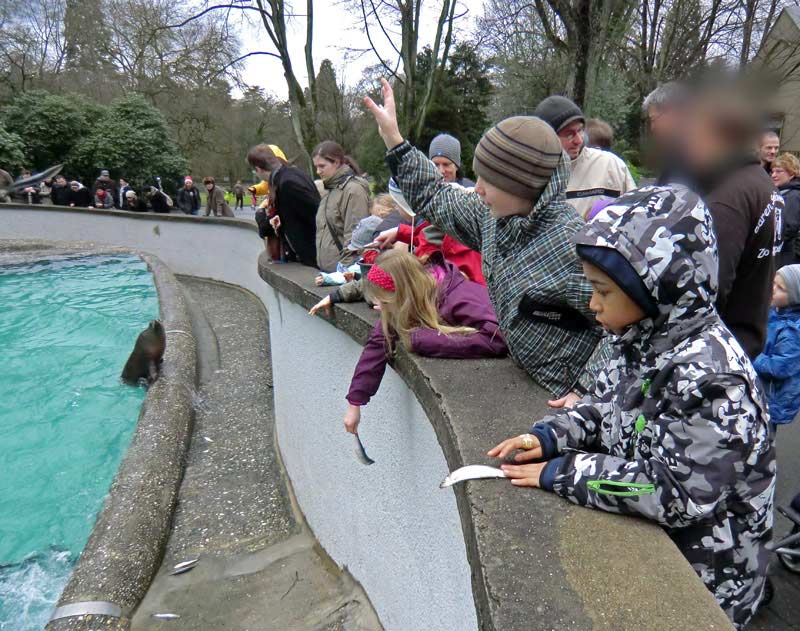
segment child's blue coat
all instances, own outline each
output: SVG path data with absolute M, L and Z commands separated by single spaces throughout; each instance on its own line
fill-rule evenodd
M 770 309 L 766 344 L 763 351 L 755 360 L 754 366 L 764 384 L 768 398 L 771 421 L 777 424 L 784 424 L 792 421 L 800 408 L 800 305 L 784 309 Z

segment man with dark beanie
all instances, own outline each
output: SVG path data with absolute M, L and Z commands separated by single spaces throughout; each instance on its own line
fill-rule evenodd
M 604 199 L 613 199 L 636 187 L 635 183 L 624 161 L 609 151 L 584 146 L 584 138 L 585 118 L 580 108 L 565 96 L 553 95 L 542 100 L 534 111 L 534 115 L 549 123 L 556 132 L 564 150 L 570 157 L 571 174 L 568 182 L 566 196 L 569 203 L 573 205 L 581 216 L 585 219 L 594 204 Z
M 601 334 L 588 307 L 591 288 L 583 273 L 569 239 L 584 223 L 564 198 L 570 163 L 550 125 L 535 117 L 521 116 L 504 119 L 484 135 L 475 151 L 473 167 L 478 177 L 474 193 L 447 185 L 427 157 L 403 139 L 397 124 L 393 91 L 387 81 L 382 80 L 384 106 L 378 106 L 369 97 L 364 101 L 373 114 L 388 150 L 387 162 L 409 205 L 421 216 L 467 246 L 481 252 L 483 271 L 491 299 L 512 357 L 536 382 L 559 398 L 575 388 Z

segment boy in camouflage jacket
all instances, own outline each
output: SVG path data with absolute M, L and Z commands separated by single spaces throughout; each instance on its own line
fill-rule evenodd
M 768 427 L 769 420 L 750 360 L 717 315 L 713 306 L 717 289 L 717 250 L 710 215 L 700 199 L 683 186 L 641 188 L 622 196 L 572 237 L 594 291 L 590 304 L 598 320 L 615 335 L 613 359 L 600 373 L 593 390 L 571 410 L 560 411 L 536 423 L 528 434 L 501 442 L 488 455 L 505 458 L 516 449 L 526 450 L 514 458 L 516 462 L 540 461 L 533 464 L 502 466 L 515 485 L 541 487 L 582 505 L 612 512 L 646 517 L 663 526 L 736 626 L 742 629 L 762 600 L 767 564 L 765 545 L 771 537 L 776 456 Z

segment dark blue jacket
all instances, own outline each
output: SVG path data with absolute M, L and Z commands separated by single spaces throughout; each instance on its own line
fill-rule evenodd
M 784 309 L 771 309 L 768 322 L 767 340 L 763 351 L 754 362 L 754 367 L 765 385 L 769 406 L 770 419 L 773 423 L 784 424 L 792 421 L 800 408 L 800 307 L 791 307 Z

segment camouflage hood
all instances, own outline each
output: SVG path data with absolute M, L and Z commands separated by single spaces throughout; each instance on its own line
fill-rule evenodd
M 713 304 L 716 298 L 718 270 L 716 238 L 712 226 L 712 219 L 705 205 L 697 195 L 682 185 L 644 187 L 624 195 L 603 210 L 572 237 L 573 244 L 612 248 L 624 257 L 643 281 L 645 287 L 658 304 L 659 315 L 641 321 L 622 336 L 622 341 L 660 339 L 659 350 L 674 344 L 703 325 L 714 313 Z

